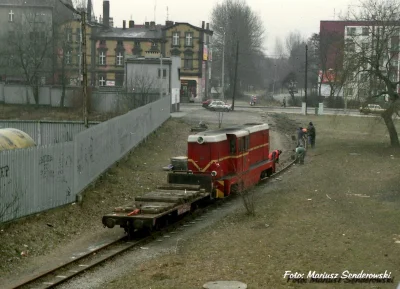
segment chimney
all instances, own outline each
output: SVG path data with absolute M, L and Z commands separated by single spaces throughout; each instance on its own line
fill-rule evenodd
M 126 20 L 123 20 L 123 29 L 126 29 Z
M 107 27 L 111 26 L 110 25 L 110 2 L 108 0 L 104 0 L 106 1 L 103 1 L 103 25 L 105 25 Z
M 145 28 L 147 28 L 148 30 L 149 26 L 149 22 L 145 22 Z
M 174 26 L 173 25 L 174 22 L 172 21 L 168 21 L 167 19 L 166 23 L 166 27 Z
M 206 23 L 206 30 L 209 30 L 209 23 Z
M 129 28 L 134 28 L 135 22 L 132 20 L 130 20 L 129 23 Z
M 205 27 L 205 21 L 202 21 L 202 29 L 206 28 Z
M 92 12 L 91 14 L 92 10 L 92 1 L 90 0 L 88 0 L 87 7 L 87 18 L 88 22 L 91 22 L 92 18 L 91 20 Z
M 155 29 L 155 23 L 156 22 L 152 21 L 150 23 L 150 29 L 153 30 Z

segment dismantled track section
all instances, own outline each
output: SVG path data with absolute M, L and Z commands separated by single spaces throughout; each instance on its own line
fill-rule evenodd
M 26 280 L 14 288 L 22 289 L 29 288 L 38 288 L 42 289 L 47 288 L 53 288 L 72 279 L 85 272 L 129 250 L 136 248 L 152 241 L 156 238 L 169 231 L 172 231 L 179 227 L 184 226 L 189 222 L 193 223 L 192 221 L 208 211 L 228 201 L 232 200 L 232 198 L 221 199 L 216 202 L 211 203 L 211 205 L 207 202 L 199 202 L 199 199 L 205 201 L 208 197 L 204 195 L 204 191 L 198 191 L 198 194 L 190 193 L 186 192 L 186 199 L 192 200 L 191 204 L 195 204 L 196 209 L 190 214 L 187 212 L 181 214 L 182 217 L 175 222 L 167 225 L 165 222 L 165 228 L 159 228 L 159 231 L 155 231 L 148 235 L 135 240 L 129 240 L 128 236 L 124 237 L 102 246 L 86 254 L 80 256 L 71 261 L 28 280 Z M 271 176 L 261 179 L 263 183 L 277 176 L 287 170 L 294 162 L 291 162 L 285 167 Z M 138 198 L 142 201 L 155 194 L 150 194 Z M 172 212 L 167 205 L 164 212 Z M 147 220 L 150 218 L 143 218 Z M 182 205 L 180 208 L 184 208 Z M 155 215 L 150 214 L 154 217 Z

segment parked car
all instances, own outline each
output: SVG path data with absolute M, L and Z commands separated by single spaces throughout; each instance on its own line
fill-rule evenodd
M 209 109 L 213 111 L 224 111 L 228 112 L 232 110 L 232 105 L 226 103 L 222 101 L 213 101 L 208 105 L 208 109 Z
M 381 113 L 385 111 L 386 110 L 379 105 L 375 104 L 367 104 L 366 106 L 360 107 L 360 113 L 366 114 L 373 113 Z
M 215 101 L 213 99 L 209 99 L 203 102 L 202 103 L 202 107 L 207 108 L 212 101 Z

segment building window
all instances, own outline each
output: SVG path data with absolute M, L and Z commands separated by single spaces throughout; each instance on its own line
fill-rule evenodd
M 76 30 L 76 41 L 77 43 L 81 43 L 81 30 L 82 29 L 78 28 Z
M 347 47 L 347 51 L 350 52 L 355 52 L 355 43 L 351 40 L 347 40 L 346 47 Z
M 167 70 L 165 69 L 163 69 L 163 78 L 166 78 L 167 76 Z M 158 69 L 158 78 L 162 77 L 161 76 L 161 69 Z
M 368 81 L 368 74 L 366 73 L 364 73 L 360 75 L 360 82 L 364 83 Z
M 158 48 L 158 43 L 156 42 L 152 42 L 152 45 L 151 50 L 157 50 Z
M 346 89 L 345 90 L 345 96 L 347 96 L 352 97 L 353 95 L 353 88 L 348 88 Z
M 362 35 L 364 36 L 368 36 L 369 34 L 369 28 L 367 27 L 363 27 L 362 30 Z
M 81 65 L 82 63 L 82 58 L 80 53 L 78 51 L 77 58 L 77 65 Z
M 106 45 L 106 41 L 104 40 L 100 40 L 100 44 L 101 46 L 105 46 Z
M 122 52 L 118 52 L 116 58 L 116 64 L 117 66 L 121 66 L 123 65 L 124 57 L 123 53 Z
M 99 77 L 99 86 L 106 86 L 106 77 L 102 75 Z
M 356 32 L 356 28 L 354 27 L 348 27 L 347 30 L 347 35 L 351 36 L 355 36 Z
M 9 22 L 14 22 L 14 14 L 13 10 L 10 10 L 9 15 Z
M 173 34 L 172 45 L 175 46 L 179 46 L 179 41 L 180 35 L 179 37 L 179 32 L 174 32 Z
M 369 43 L 364 43 L 366 42 L 362 43 L 362 50 L 365 51 L 369 49 Z
M 191 33 L 186 33 L 185 42 L 185 46 L 189 46 L 192 47 L 193 45 L 193 33 L 189 32 Z
M 115 73 L 115 86 L 117 86 L 122 87 L 124 82 L 124 74 L 122 73 Z
M 140 41 L 135 41 L 135 47 L 139 47 L 140 49 Z
M 13 55 L 11 55 L 8 59 L 8 66 L 10 67 L 14 67 L 15 65 L 15 59 Z
M 72 30 L 71 28 L 67 28 L 65 31 L 67 40 L 67 42 L 71 42 L 73 41 L 72 36 Z
M 14 40 L 15 38 L 15 32 L 13 31 L 8 31 L 8 40 L 11 44 Z
M 102 65 L 106 65 L 106 55 L 104 51 L 101 51 L 99 55 L 99 64 Z
M 70 65 L 71 63 L 71 51 L 67 51 L 65 54 L 65 64 L 66 64 Z
M 193 55 L 191 54 L 185 54 L 184 63 L 184 68 L 187 69 L 193 69 Z

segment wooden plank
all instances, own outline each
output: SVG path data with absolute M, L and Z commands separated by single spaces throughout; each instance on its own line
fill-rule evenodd
M 140 208 L 142 214 L 158 214 L 170 209 L 176 206 L 176 203 L 161 203 L 163 202 L 139 203 L 138 201 L 137 206 L 139 208 Z
M 199 191 L 201 187 L 200 185 L 195 185 L 177 184 L 165 184 L 157 187 L 159 188 L 157 189 L 166 190 L 186 190 L 184 189 L 191 191 Z

